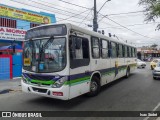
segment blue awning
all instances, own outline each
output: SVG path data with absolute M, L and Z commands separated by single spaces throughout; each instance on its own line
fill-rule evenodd
M 4 46 L 0 47 L 0 50 L 8 50 L 9 48 L 9 50 L 12 49 L 13 49 L 13 45 L 8 45 L 10 46 Z M 15 49 L 22 50 L 22 46 L 18 45 L 15 45 Z

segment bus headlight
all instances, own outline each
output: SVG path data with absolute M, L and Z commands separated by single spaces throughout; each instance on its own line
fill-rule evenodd
M 25 75 L 22 75 L 22 79 L 24 83 L 28 83 L 27 79 L 23 76 Z
M 52 86 L 52 88 L 59 88 L 67 81 L 67 77 L 63 77 L 61 78 L 55 82 Z

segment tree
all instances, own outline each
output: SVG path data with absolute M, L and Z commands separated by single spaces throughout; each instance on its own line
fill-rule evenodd
M 143 5 L 144 7 L 144 13 L 146 17 L 145 20 L 146 21 L 148 22 L 153 21 L 155 22 L 156 19 L 160 18 L 160 0 L 140 0 L 139 3 L 139 5 Z M 160 24 L 158 24 L 156 29 L 159 30 L 160 30 Z
M 151 45 L 152 48 L 155 48 L 159 45 L 156 44 Z

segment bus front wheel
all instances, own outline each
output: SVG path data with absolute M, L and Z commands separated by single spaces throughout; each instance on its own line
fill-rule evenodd
M 90 92 L 86 94 L 91 97 L 94 96 L 98 95 L 98 94 L 100 91 L 100 79 L 98 77 L 94 76 L 93 77 L 90 84 Z

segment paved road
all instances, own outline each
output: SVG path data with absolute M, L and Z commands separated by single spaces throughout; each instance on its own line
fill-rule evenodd
M 134 74 L 133 74 L 127 79 L 123 78 L 103 87 L 100 94 L 98 96 L 89 98 L 85 96 L 81 96 L 76 98 L 69 101 L 65 101 L 57 100 L 29 94 L 23 93 L 18 91 L 2 95 L 0 95 L 0 109 L 4 111 L 12 111 L 10 110 L 17 111 L 70 111 L 152 111 L 157 105 L 160 101 L 160 80 L 153 80 L 152 77 L 152 73 L 149 67 L 145 68 L 147 69 L 137 69 Z M 145 118 L 140 117 L 138 118 L 107 118 L 110 120 L 118 120 L 116 119 L 125 120 L 123 119 L 130 120 L 142 120 Z M 83 118 L 67 118 L 65 119 L 71 120 L 75 119 L 75 120 L 79 119 L 81 120 Z M 90 118 L 88 119 L 92 119 L 94 118 Z

